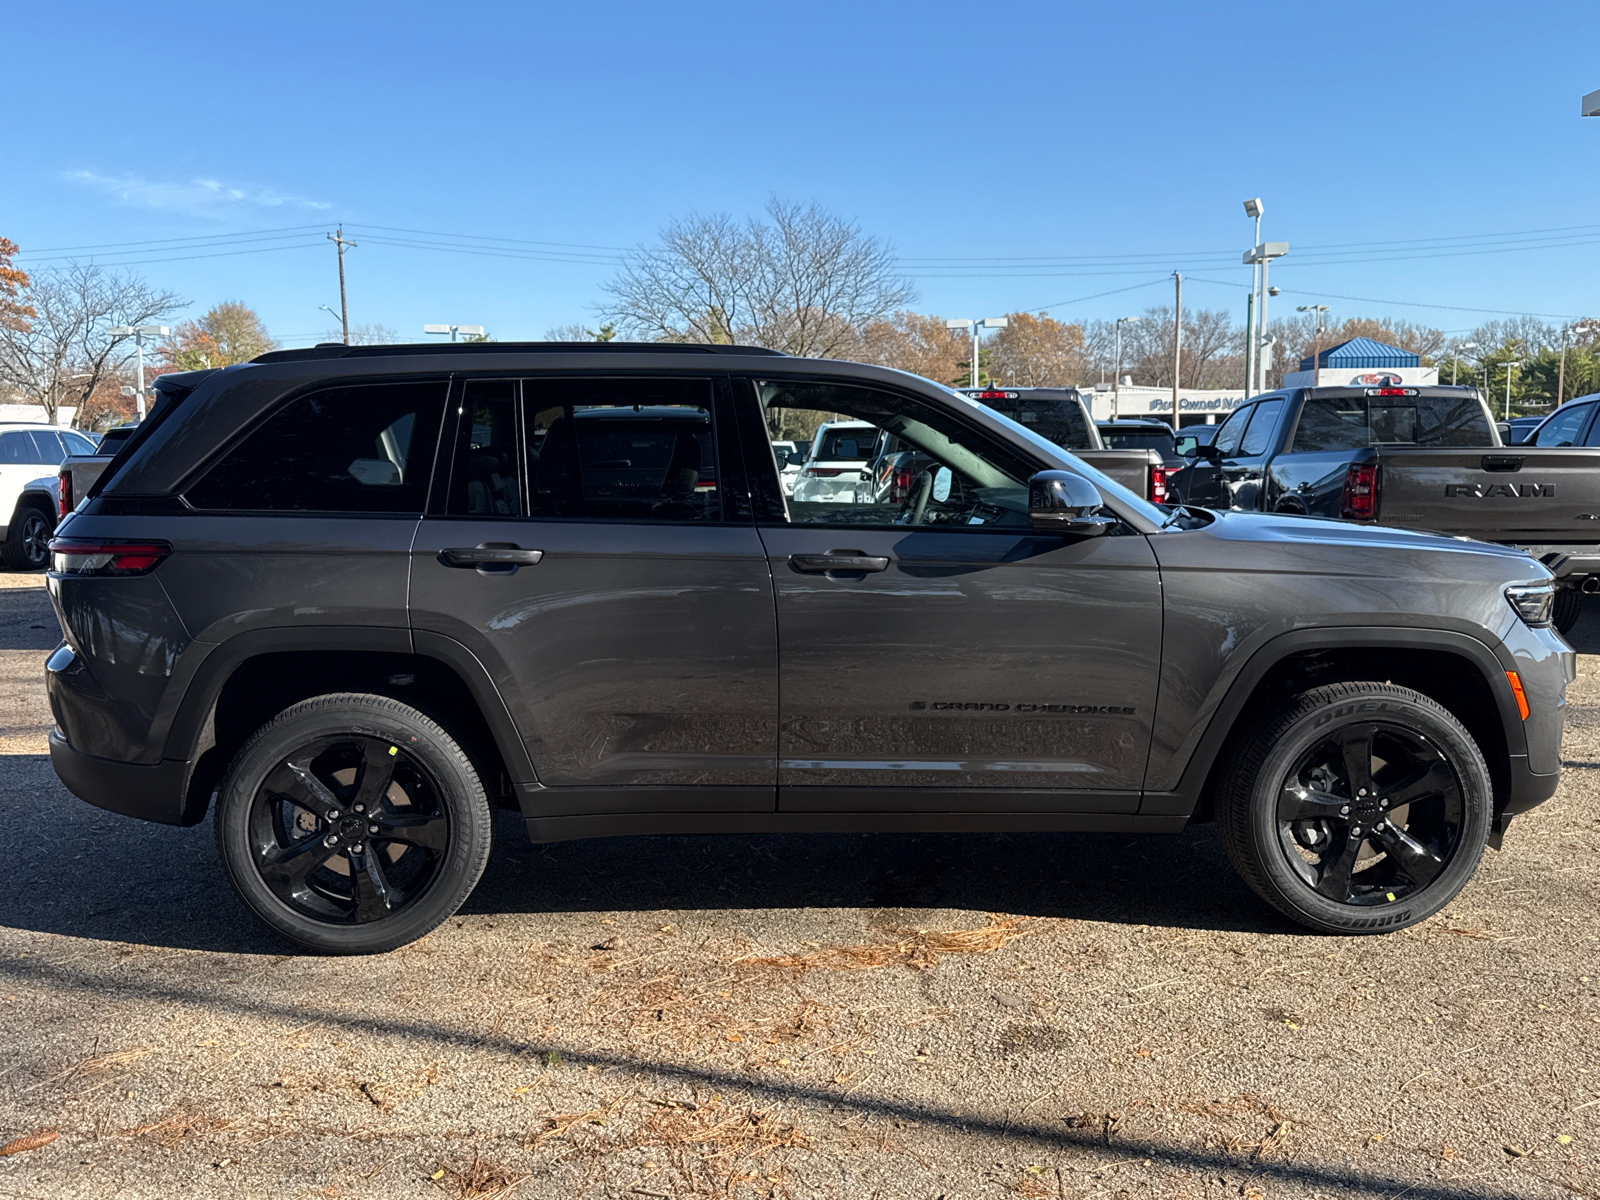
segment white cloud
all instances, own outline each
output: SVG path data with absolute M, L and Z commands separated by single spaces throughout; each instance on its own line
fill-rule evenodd
M 285 209 L 319 211 L 329 209 L 329 203 L 281 193 L 269 188 L 248 184 L 229 184 L 209 177 L 184 180 L 150 180 L 131 174 L 112 175 L 85 169 L 65 173 L 68 180 L 115 197 L 125 203 L 161 210 L 184 212 L 197 215 L 216 215 L 244 209 Z

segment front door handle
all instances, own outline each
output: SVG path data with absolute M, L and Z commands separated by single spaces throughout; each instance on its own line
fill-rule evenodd
M 792 569 L 801 573 L 866 572 L 880 572 L 886 570 L 890 560 L 886 557 L 868 555 L 861 551 L 847 550 L 837 550 L 822 554 L 793 554 L 788 560 Z
M 535 549 L 523 549 L 514 545 L 502 543 L 483 543 L 476 547 L 449 548 L 441 551 L 438 557 L 444 566 L 459 568 L 476 568 L 484 573 L 507 574 L 514 573 L 520 566 L 537 564 L 542 560 L 543 551 Z

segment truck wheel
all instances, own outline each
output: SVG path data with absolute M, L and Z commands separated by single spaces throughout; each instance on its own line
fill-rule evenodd
M 456 741 L 438 724 L 397 700 L 377 695 L 333 694 L 295 704 L 256 732 L 236 754 L 220 786 L 213 822 L 220 856 L 234 889 L 247 906 L 272 929 L 305 949 L 330 955 L 384 952 L 420 938 L 454 913 L 470 894 L 488 862 L 493 817 L 477 772 Z
M 4 543 L 0 547 L 0 559 L 7 568 L 15 570 L 38 570 L 49 564 L 48 544 L 52 530 L 52 521 L 42 510 L 31 505 L 25 505 L 18 508 L 9 527 Z
M 1583 595 L 1576 587 L 1559 587 L 1555 593 L 1553 611 L 1553 623 L 1558 632 L 1565 634 L 1575 626 L 1581 616 Z
M 1230 748 L 1220 766 L 1216 813 L 1223 845 L 1235 869 L 1260 896 L 1290 918 L 1315 930 L 1334 933 L 1387 932 L 1409 927 L 1433 915 L 1457 894 L 1474 873 L 1487 838 L 1492 808 L 1492 788 L 1481 752 L 1464 727 L 1442 706 L 1415 691 L 1383 682 L 1338 683 L 1306 691 Z

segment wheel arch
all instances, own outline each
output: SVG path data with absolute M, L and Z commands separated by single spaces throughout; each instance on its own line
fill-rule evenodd
M 1235 676 L 1192 752 L 1176 789 L 1168 793 L 1147 793 L 1140 814 L 1188 813 L 1193 821 L 1211 820 L 1213 774 L 1230 739 L 1247 726 L 1252 713 L 1288 696 L 1325 683 L 1376 680 L 1407 687 L 1433 699 L 1460 721 L 1478 744 L 1489 767 L 1497 814 L 1507 806 L 1512 786 L 1508 757 L 1527 754 L 1525 730 L 1500 659 L 1487 644 L 1463 633 L 1441 630 L 1384 627 L 1305 630 L 1283 634 L 1261 647 Z
M 312 629 L 268 629 L 242 634 L 214 648 L 195 671 L 167 734 L 164 758 L 188 763 L 181 823 L 189 826 L 202 820 L 215 787 L 238 748 L 257 728 L 291 705 L 320 694 L 354 691 L 388 696 L 415 707 L 451 732 L 478 766 L 491 799 L 515 797 L 518 785 L 538 783 L 535 771 L 497 688 L 478 659 L 456 641 L 435 635 L 413 641 L 409 630 L 362 627 L 324 627 Z

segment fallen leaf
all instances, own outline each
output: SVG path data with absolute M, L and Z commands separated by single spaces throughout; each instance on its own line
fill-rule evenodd
M 1519 1158 L 1528 1156 L 1529 1152 L 1527 1150 L 1508 1143 L 1503 1146 L 1504 1152 L 1513 1157 Z
M 1572 1140 L 1571 1135 L 1561 1134 L 1556 1136 L 1556 1140 L 1559 1145 L 1565 1146 L 1571 1144 Z
M 725 1036 L 727 1041 L 734 1042 L 742 1042 L 744 1039 L 741 1034 L 731 1033 Z
M 7 1156 L 39 1149 L 56 1141 L 59 1135 L 55 1129 L 42 1128 L 30 1134 L 12 1140 L 0 1147 L 0 1156 Z

